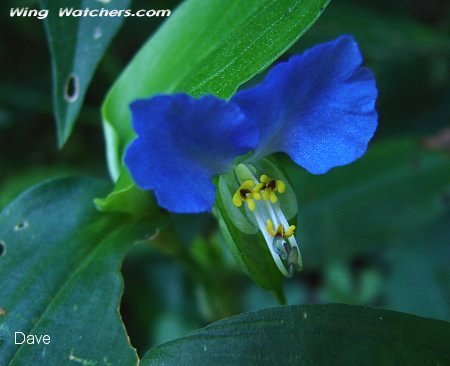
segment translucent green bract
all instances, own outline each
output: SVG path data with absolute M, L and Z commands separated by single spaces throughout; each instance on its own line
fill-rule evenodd
M 243 169 L 239 166 L 233 171 L 225 175 L 220 176 L 218 180 L 218 193 L 221 197 L 226 212 L 228 216 L 237 229 L 246 234 L 255 234 L 258 230 L 257 224 L 248 207 L 244 205 L 239 208 L 232 204 L 232 197 L 238 188 L 241 181 L 255 177 L 258 179 L 261 174 L 265 174 L 273 178 L 284 181 L 286 185 L 286 191 L 282 194 L 278 195 L 279 204 L 285 215 L 288 220 L 294 218 L 298 211 L 296 195 L 294 191 L 282 171 L 269 159 L 264 159 L 255 164 L 246 164 L 247 170 Z

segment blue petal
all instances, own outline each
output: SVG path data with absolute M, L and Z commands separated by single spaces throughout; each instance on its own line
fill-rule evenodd
M 212 208 L 215 197 L 215 187 L 212 183 L 213 176 L 227 172 L 231 167 L 232 161 L 236 156 L 244 154 L 257 145 L 258 135 L 255 125 L 247 120 L 238 107 L 211 96 L 195 99 L 183 94 L 166 96 L 157 96 L 151 99 L 134 101 L 131 105 L 133 126 L 138 136 L 126 150 L 125 162 L 136 184 L 141 188 L 154 190 L 159 205 L 169 211 L 181 213 L 194 213 L 207 211 Z
M 233 99 L 249 117 L 257 123 L 260 129 L 260 143 L 255 153 L 257 158 L 276 152 L 285 152 L 297 163 L 312 173 L 319 174 L 324 173 L 333 167 L 350 163 L 364 154 L 376 128 L 377 122 L 377 114 L 375 110 L 377 91 L 373 75 L 368 69 L 361 67 L 362 57 L 357 45 L 351 36 L 342 36 L 334 41 L 319 45 L 273 68 L 262 83 L 255 87 L 238 93 Z

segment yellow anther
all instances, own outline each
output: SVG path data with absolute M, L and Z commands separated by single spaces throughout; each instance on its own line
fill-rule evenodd
M 246 202 L 248 207 L 252 212 L 256 208 L 254 200 L 260 200 L 261 196 L 259 192 L 255 190 L 255 183 L 251 180 L 245 180 L 238 189 L 233 196 L 232 200 L 233 204 L 237 207 L 241 207 L 243 202 Z
M 255 186 L 254 190 L 255 192 L 259 192 L 265 188 L 265 183 L 259 183 Z
M 294 225 L 290 225 L 288 229 L 286 231 L 284 235 L 284 238 L 288 238 L 294 235 L 294 230 L 295 232 L 296 226 Z
M 286 187 L 285 183 L 281 180 L 276 180 L 276 189 L 277 189 L 279 193 L 284 193 L 286 191 Z
M 266 228 L 266 230 L 269 234 L 270 235 L 274 237 L 276 236 L 277 230 L 275 230 L 274 225 L 271 219 L 268 219 L 266 223 L 267 223 Z
M 253 199 L 247 199 L 247 205 L 250 210 L 250 211 L 254 211 L 256 207 Z
M 289 237 L 293 236 L 296 227 L 293 225 L 289 226 L 287 230 L 285 231 L 284 225 L 280 224 L 279 224 L 276 230 L 275 229 L 274 225 L 271 219 L 268 219 L 266 223 L 266 231 L 273 237 L 281 237 L 285 239 L 289 238 Z
M 286 186 L 284 182 L 280 180 L 274 180 L 266 175 L 261 175 L 260 182 L 254 190 L 262 191 L 262 197 L 265 201 L 269 200 L 273 203 L 276 203 L 278 200 L 278 198 L 274 192 L 283 193 L 286 191 Z

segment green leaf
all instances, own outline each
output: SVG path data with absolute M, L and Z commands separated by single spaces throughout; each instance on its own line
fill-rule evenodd
M 125 18 L 121 16 L 116 17 L 106 16 L 100 17 L 82 16 L 78 17 L 70 16 L 59 16 L 60 8 L 87 9 L 104 9 L 108 10 L 117 9 L 127 9 L 132 0 L 118 0 L 106 2 L 83 0 L 72 2 L 65 0 L 41 0 L 41 9 L 49 9 L 49 14 L 45 21 L 47 36 L 52 58 L 53 88 L 54 111 L 57 123 L 58 141 L 60 146 L 64 145 L 70 135 L 79 112 L 82 106 L 86 91 L 91 80 L 97 65 Z
M 102 111 L 107 149 L 109 169 L 113 178 L 117 179 L 120 169 L 122 152 L 127 143 L 133 138 L 128 107 L 131 101 L 161 93 L 185 92 L 197 96 L 204 94 L 214 94 L 222 98 L 229 98 L 240 85 L 270 65 L 275 59 L 289 48 L 317 19 L 330 0 L 250 0 L 243 2 L 223 0 L 208 1 L 200 0 L 187 0 L 177 9 L 159 30 L 143 47 L 128 66 L 109 93 L 104 103 Z
M 123 166 L 119 179 L 116 183 L 114 191 L 104 198 L 97 198 L 93 200 L 98 210 L 104 212 L 119 212 L 131 214 L 138 216 L 150 216 L 158 212 L 158 208 L 155 203 L 153 197 L 149 192 L 143 191 L 136 186 L 126 168 Z
M 448 209 L 445 205 L 443 199 L 450 184 L 450 158 L 446 154 L 424 149 L 418 140 L 407 138 L 373 144 L 364 157 L 351 165 L 336 168 L 324 175 L 312 175 L 288 162 L 289 174 L 299 201 L 299 209 L 297 230 L 305 266 L 310 267 L 332 260 L 344 259 L 382 247 L 442 217 Z
M 119 271 L 123 257 L 132 243 L 153 234 L 155 228 L 150 225 L 145 226 L 127 216 L 97 213 L 92 203 L 93 197 L 108 191 L 110 185 L 96 180 L 84 178 L 68 178 L 49 182 L 32 189 L 21 196 L 0 214 L 0 277 L 2 281 L 0 292 L 0 365 L 65 364 L 77 362 L 89 365 L 109 363 L 131 365 L 136 363 L 138 357 L 130 344 L 120 317 L 118 309 L 123 286 Z M 48 334 L 51 338 L 50 345 L 14 345 L 14 332 L 39 335 Z
M 50 178 L 66 176 L 75 174 L 76 169 L 63 165 L 54 165 L 46 167 L 39 167 L 35 168 L 27 165 L 23 167 L 23 171 L 15 171 L 10 177 L 4 178 L 0 184 L 0 210 L 7 206 L 10 202 L 25 190 L 34 185 Z
M 197 331 L 188 336 L 151 349 L 141 361 L 141 365 L 306 365 L 318 366 L 323 365 L 408 365 L 412 366 L 433 365 L 446 365 L 450 363 L 450 355 L 448 351 L 448 339 L 450 335 L 450 323 L 386 310 L 346 305 L 305 305 L 269 309 L 237 316 L 220 321 Z

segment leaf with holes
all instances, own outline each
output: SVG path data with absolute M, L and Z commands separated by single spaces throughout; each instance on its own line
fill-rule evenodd
M 105 2 L 86 0 L 73 1 L 61 0 L 41 0 L 41 8 L 50 10 L 45 22 L 48 41 L 51 53 L 52 62 L 54 111 L 57 123 L 58 142 L 61 147 L 69 137 L 79 112 L 82 106 L 86 91 L 91 80 L 97 65 L 125 18 L 121 16 L 113 17 L 105 16 L 101 17 L 83 16 L 60 16 L 60 9 L 85 10 L 101 10 L 126 9 L 132 0 L 117 0 Z
M 413 366 L 450 364 L 450 355 L 448 351 L 448 340 L 450 336 L 450 323 L 391 311 L 357 306 L 341 305 L 303 305 L 269 309 L 237 316 L 214 323 L 183 338 L 163 344 L 150 350 L 141 361 L 141 365 L 270 365 L 374 365 L 408 365 Z
M 88 365 L 113 363 L 127 365 L 137 364 L 137 355 L 130 345 L 118 311 L 119 301 L 123 286 L 119 271 L 123 257 L 132 243 L 154 233 L 155 226 L 140 223 L 128 216 L 99 214 L 91 203 L 94 196 L 108 192 L 109 185 L 96 180 L 84 178 L 68 178 L 49 182 L 29 190 L 0 213 L 0 365 L 45 365 L 68 364 L 72 361 Z M 35 344 L 15 344 L 15 331 L 38 336 L 49 335 L 50 344 Z M 19 334 L 18 341 L 22 341 L 24 337 Z

